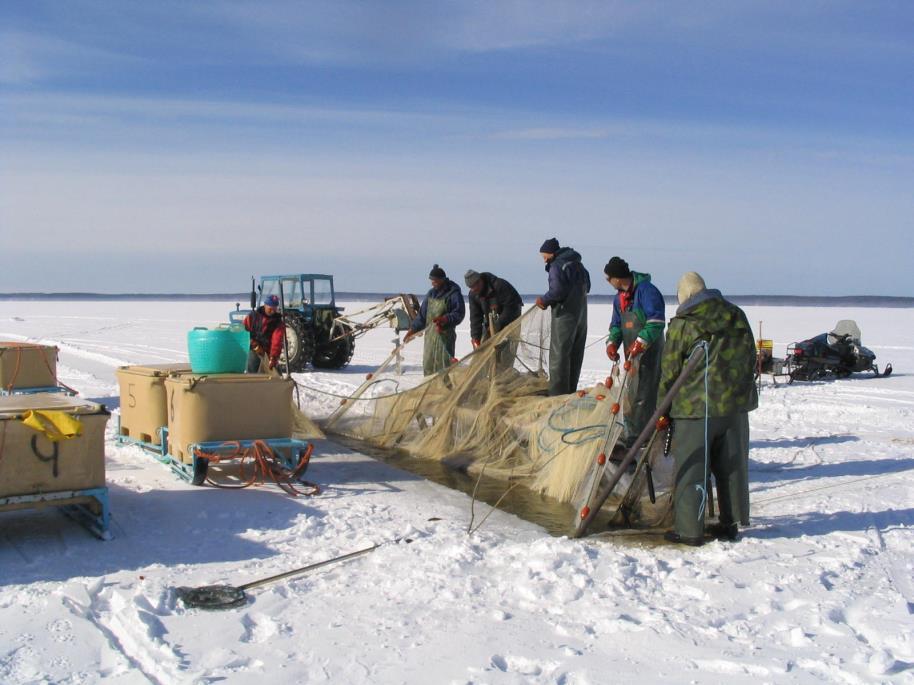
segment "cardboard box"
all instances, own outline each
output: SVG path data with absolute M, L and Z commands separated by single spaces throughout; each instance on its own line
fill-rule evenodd
M 189 362 L 168 364 L 124 366 L 117 369 L 116 374 L 120 390 L 120 435 L 155 445 L 161 445 L 160 429 L 168 424 L 165 384 L 165 378 L 171 373 L 190 372 Z
M 202 442 L 262 439 L 287 439 L 291 437 L 293 421 L 292 412 L 292 395 L 294 383 L 288 379 L 258 374 L 216 374 L 212 375 L 176 374 L 165 378 L 168 413 L 168 453 L 186 463 L 192 462 L 193 456 L 189 451 L 189 445 Z
M 0 389 L 4 390 L 20 388 L 52 387 L 57 385 L 57 366 L 58 347 L 27 343 L 0 341 Z
M 0 497 L 28 495 L 105 487 L 105 460 L 104 445 L 105 427 L 110 415 L 104 406 L 58 393 L 37 393 L 29 395 L 16 395 L 0 397 Z M 27 410 L 52 410 L 64 412 L 78 419 L 83 426 L 81 435 L 54 443 L 43 434 L 23 424 L 21 419 Z

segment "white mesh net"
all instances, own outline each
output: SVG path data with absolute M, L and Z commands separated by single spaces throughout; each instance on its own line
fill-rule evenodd
M 550 314 L 533 307 L 481 347 L 438 374 L 421 380 L 413 387 L 405 387 L 411 380 L 399 371 L 421 368 L 421 343 L 403 345 L 325 422 L 325 429 L 383 450 L 402 450 L 417 458 L 436 460 L 468 472 L 504 480 L 507 487 L 522 486 L 580 509 L 590 504 L 602 479 L 612 476 L 618 467 L 608 458 L 621 432 L 627 372 L 615 366 L 607 380 L 585 391 L 558 397 L 547 397 L 550 330 Z M 629 525 L 657 525 L 669 510 L 669 494 L 672 476 L 660 444 L 650 451 L 656 504 L 650 502 L 646 485 L 648 468 L 640 463 L 634 474 L 624 473 L 606 506 L 616 522 Z M 616 510 L 624 503 L 624 514 Z

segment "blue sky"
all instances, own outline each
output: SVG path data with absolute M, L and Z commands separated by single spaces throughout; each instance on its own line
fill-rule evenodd
M 301 271 L 332 271 L 341 290 L 424 291 L 430 266 L 439 262 L 455 280 L 469 267 L 505 275 L 526 293 L 545 289 L 538 246 L 551 235 L 582 252 L 598 293 L 609 290 L 600 278 L 604 262 L 617 253 L 671 294 L 681 272 L 695 269 L 728 294 L 914 294 L 910 241 L 914 215 L 914 6 L 906 2 L 349 2 L 6 2 L 0 11 L 0 291 L 203 292 L 244 290 L 249 274 Z

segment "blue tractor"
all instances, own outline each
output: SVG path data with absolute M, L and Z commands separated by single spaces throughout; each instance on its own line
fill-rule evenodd
M 299 372 L 304 370 L 309 363 L 315 368 L 338 369 L 345 367 L 350 361 L 354 352 L 354 338 L 352 325 L 337 320 L 343 309 L 336 306 L 333 276 L 324 274 L 290 274 L 262 276 L 259 284 L 255 289 L 253 277 L 250 303 L 251 309 L 256 309 L 267 295 L 275 294 L 279 296 L 285 324 L 284 351 L 280 358 L 281 371 Z M 248 312 L 240 309 L 240 304 L 230 316 L 231 322 L 240 322 Z

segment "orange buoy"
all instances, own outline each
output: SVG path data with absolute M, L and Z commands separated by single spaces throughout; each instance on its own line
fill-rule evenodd
M 582 520 L 586 519 L 588 517 L 590 512 L 590 508 L 588 506 L 584 506 L 580 512 L 580 516 Z
M 598 394 L 597 396 L 596 394 L 596 400 L 600 401 L 604 400 L 606 396 L 602 394 Z
M 611 376 L 607 376 L 607 377 L 604 382 L 604 386 L 608 389 L 611 389 L 613 385 L 614 380 Z
M 619 412 L 620 408 L 620 404 L 617 402 L 612 405 L 611 409 L 611 413 L 615 415 Z
M 600 453 L 597 458 L 597 462 L 600 466 L 604 465 L 606 461 L 606 457 L 605 453 Z

